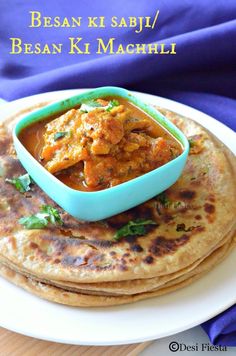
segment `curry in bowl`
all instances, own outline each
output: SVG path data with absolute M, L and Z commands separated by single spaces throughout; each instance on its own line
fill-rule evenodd
M 77 190 L 91 192 L 109 188 L 130 180 L 153 170 L 167 163 L 177 157 L 184 151 L 180 142 L 154 119 L 132 103 L 122 97 L 106 97 L 87 101 L 77 107 L 70 110 L 33 123 L 22 130 L 19 135 L 20 141 L 33 156 L 51 173 L 68 186 Z

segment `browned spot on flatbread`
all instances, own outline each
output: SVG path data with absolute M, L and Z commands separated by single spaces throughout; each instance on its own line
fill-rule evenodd
M 74 257 L 75 256 L 68 256 L 70 255 L 66 256 L 62 259 L 61 263 L 65 265 L 70 266 L 77 267 L 82 265 L 86 263 L 85 259 L 82 257 L 78 256 Z
M 173 216 L 169 214 L 165 214 L 162 218 L 164 222 L 165 223 L 169 223 L 170 222 L 175 218 Z
M 213 203 L 215 202 L 215 196 L 212 194 L 211 193 L 208 197 L 208 200 Z
M 150 255 L 149 255 L 145 257 L 143 261 L 145 262 L 143 263 L 152 264 L 154 260 L 152 256 Z
M 20 164 L 19 160 L 14 157 L 10 156 L 6 156 L 3 158 L 3 162 L 6 167 L 7 175 L 7 176 L 3 178 L 11 178 L 16 177 L 20 175 L 25 173 L 25 171 L 21 164 Z M 12 186 L 9 184 L 7 184 L 7 186 Z M 15 189 L 14 186 L 13 189 Z
M 10 135 L 6 135 L 1 132 L 0 135 L 0 155 L 3 156 L 9 153 L 9 150 L 11 150 L 13 146 L 12 145 L 12 139 Z
M 113 228 L 111 229 L 116 230 L 120 228 L 129 222 L 129 221 L 137 219 L 149 219 L 153 220 L 155 215 L 153 209 L 154 211 L 154 205 L 150 206 L 150 201 L 145 203 L 144 203 L 125 212 L 125 214 L 123 213 L 119 214 L 108 219 L 107 220 L 108 227 Z M 148 231 L 151 231 L 148 229 L 152 227 L 147 227 Z
M 192 184 L 190 185 L 196 188 L 202 185 L 204 177 L 201 177 L 201 179 L 196 179 L 192 180 L 190 184 Z
M 135 244 L 138 237 L 136 236 L 127 236 L 123 238 L 124 241 L 131 244 Z
M 183 190 L 179 193 L 179 197 L 182 199 L 191 200 L 195 198 L 196 196 L 196 192 L 191 190 Z
M 125 258 L 130 256 L 130 253 L 124 253 L 123 256 Z
M 140 205 L 131 210 L 131 211 L 136 218 L 149 219 L 153 219 L 153 206 L 150 206 L 148 201 L 148 203 L 144 203 L 143 205 Z
M 128 270 L 127 266 L 123 265 L 120 265 L 118 266 L 119 270 L 123 271 L 127 271 Z
M 9 241 L 11 244 L 13 249 L 16 250 L 17 247 L 16 240 L 12 235 L 9 239 Z
M 31 241 L 29 245 L 31 247 L 29 248 L 35 249 L 39 247 L 38 244 L 35 243 Z
M 201 232 L 205 231 L 205 227 L 203 226 L 197 226 L 196 228 L 195 226 L 194 233 Z
M 167 239 L 163 236 L 159 236 L 153 240 L 152 239 L 151 246 L 149 249 L 149 252 L 156 256 L 160 257 L 167 254 L 170 254 L 176 251 L 178 247 L 183 246 L 189 240 L 189 236 L 185 234 L 184 233 L 181 237 L 174 239 Z
M 127 211 L 126 214 L 119 214 L 112 217 L 108 219 L 107 218 L 107 223 L 111 228 L 118 229 L 122 226 L 126 224 L 131 220 L 133 219 L 133 213 L 131 211 Z
M 205 213 L 206 212 L 209 214 L 213 214 L 215 211 L 215 206 L 213 204 L 205 203 L 204 206 Z
M 132 250 L 130 251 L 137 252 L 142 252 L 143 250 L 143 248 L 138 244 L 134 244 L 132 245 L 131 245 L 130 249 Z
M 91 243 L 97 247 L 105 248 L 109 249 L 110 248 L 114 245 L 115 242 L 110 240 L 90 240 Z
M 207 215 L 207 219 L 208 223 L 212 224 L 215 220 L 215 217 L 211 215 Z

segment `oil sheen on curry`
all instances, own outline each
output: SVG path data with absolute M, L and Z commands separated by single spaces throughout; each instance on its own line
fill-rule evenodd
M 182 146 L 173 136 L 148 115 L 128 101 L 122 98 L 109 97 L 85 102 L 78 108 L 72 109 L 56 117 L 51 117 L 35 123 L 22 130 L 19 137 L 25 147 L 46 169 L 65 184 L 74 189 L 82 191 L 96 191 L 112 187 L 135 178 L 159 167 L 170 161 L 182 153 Z

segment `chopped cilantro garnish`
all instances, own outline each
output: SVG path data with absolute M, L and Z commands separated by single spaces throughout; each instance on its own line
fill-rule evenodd
M 104 183 L 104 176 L 100 176 L 98 182 L 99 186 L 100 185 Z
M 63 222 L 59 213 L 57 209 L 49 205 L 44 205 L 40 207 L 40 212 L 36 214 L 26 217 L 19 219 L 19 223 L 25 227 L 27 229 L 39 229 L 44 228 L 50 223 L 54 225 L 59 224 L 57 225 L 61 225 L 64 223 Z
M 167 196 L 165 192 L 160 193 L 159 195 L 157 195 L 156 199 L 166 208 L 168 208 L 170 206 L 171 202 Z
M 56 141 L 64 137 L 69 133 L 67 132 L 56 132 L 54 135 L 54 141 Z
M 125 225 L 116 231 L 115 236 L 114 234 L 114 239 L 118 241 L 121 237 L 139 235 L 144 235 L 146 231 L 146 226 L 151 225 L 157 225 L 155 224 L 157 223 L 152 220 L 139 219 L 132 221 L 133 220 L 130 221 Z
M 176 231 L 181 232 L 179 231 L 189 232 L 201 226 L 191 226 L 187 228 L 186 229 L 186 225 L 183 223 L 180 224 L 177 224 L 176 229 Z
M 92 101 L 88 101 L 82 104 L 79 110 L 82 112 L 87 113 L 96 109 L 96 108 L 100 108 L 103 106 L 100 103 L 94 100 L 90 100 Z
M 58 224 L 62 225 L 62 220 L 59 213 L 57 209 L 49 205 L 43 205 L 41 208 L 41 212 L 48 215 L 48 219 L 50 223 L 55 225 L 55 224 L 59 223 Z
M 30 190 L 30 184 L 34 183 L 29 175 L 30 174 L 26 174 L 12 179 L 6 178 L 5 180 L 6 182 L 11 184 L 14 185 L 17 190 L 22 193 L 26 192 Z
M 188 141 L 191 149 L 194 145 L 195 145 L 195 143 L 193 139 L 191 138 L 188 139 Z
M 174 203 L 174 208 L 177 208 L 182 205 L 182 202 L 181 201 L 177 201 L 175 202 Z
M 119 106 L 119 102 L 116 100 L 113 100 L 109 101 L 108 105 L 106 107 L 106 111 L 110 112 L 114 107 Z
M 25 227 L 27 229 L 40 229 L 45 227 L 48 225 L 48 221 L 45 215 L 46 214 L 37 213 L 39 214 L 32 215 L 28 217 L 24 217 L 20 219 L 19 218 L 19 223 Z
M 119 102 L 117 100 L 113 100 L 109 101 L 108 105 L 104 106 L 102 104 L 95 100 L 90 100 L 92 101 L 88 101 L 82 104 L 79 110 L 84 113 L 87 113 L 96 109 L 99 108 L 103 109 L 109 112 L 110 111 L 116 106 L 119 106 Z

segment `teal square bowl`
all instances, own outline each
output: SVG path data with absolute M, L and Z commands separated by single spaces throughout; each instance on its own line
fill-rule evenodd
M 124 89 L 116 87 L 100 87 L 49 105 L 31 113 L 20 119 L 16 125 L 13 132 L 14 145 L 19 159 L 25 169 L 42 190 L 56 202 L 60 206 L 71 215 L 79 220 L 94 221 L 101 220 L 129 209 L 144 202 L 165 190 L 176 182 L 182 172 L 186 162 L 189 150 L 189 144 L 187 139 L 179 129 L 154 108 L 144 103 L 128 91 Z M 93 192 L 78 191 L 67 186 L 46 170 L 27 150 L 20 141 L 18 136 L 21 130 L 34 122 L 42 120 L 50 116 L 58 114 L 79 105 L 85 101 L 104 97 L 111 96 L 124 98 L 148 114 L 175 137 L 183 145 L 183 151 L 181 155 L 162 166 L 145 174 L 126 182 L 110 188 Z

